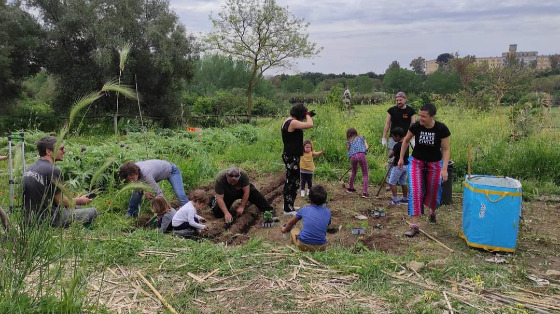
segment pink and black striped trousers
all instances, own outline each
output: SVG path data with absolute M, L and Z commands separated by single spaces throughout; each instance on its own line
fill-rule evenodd
M 430 212 L 433 214 L 439 205 L 441 198 L 441 179 L 440 174 L 442 167 L 442 161 L 428 162 L 419 160 L 411 157 L 408 167 L 408 181 L 410 190 L 409 195 L 408 212 L 410 216 L 418 216 L 424 213 L 424 205 L 430 208 Z

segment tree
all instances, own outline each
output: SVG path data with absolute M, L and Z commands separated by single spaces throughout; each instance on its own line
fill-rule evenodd
M 228 55 L 248 62 L 251 66 L 251 74 L 247 86 L 247 113 L 250 120 L 252 107 L 252 93 L 253 89 L 263 77 L 263 73 L 271 68 L 280 67 L 289 68 L 292 64 L 293 59 L 300 58 L 310 58 L 319 53 L 322 48 L 317 48 L 315 43 L 309 41 L 307 31 L 309 24 L 291 14 L 288 9 L 277 5 L 275 0 L 227 0 L 217 18 L 209 17 L 213 24 L 213 29 L 206 40 L 210 48 L 218 50 Z
M 422 78 L 423 77 L 409 70 L 398 68 L 394 68 L 387 71 L 384 77 L 383 82 L 383 90 L 390 93 L 395 93 L 399 91 L 403 91 L 406 93 L 415 93 L 421 90 Z
M 410 64 L 410 66 L 415 73 L 418 74 L 425 74 L 426 61 L 424 58 L 420 57 L 417 58 L 412 60 Z
M 423 85 L 423 90 L 426 92 L 438 94 L 450 94 L 455 93 L 461 90 L 462 86 L 460 77 L 458 73 L 454 71 L 450 73 L 448 73 L 441 71 L 435 71 L 435 72 L 427 76 L 425 81 Z
M 449 63 L 450 60 L 454 58 L 454 57 L 452 54 L 448 53 L 444 53 L 439 55 L 438 56 L 436 59 L 436 63 L 441 66 L 441 65 L 445 65 Z
M 354 79 L 352 80 L 352 84 L 348 84 L 355 92 L 360 93 L 371 93 L 373 90 L 373 80 L 366 75 L 361 74 L 363 75 L 359 75 Z
M 40 47 L 42 39 L 44 35 L 39 24 L 30 14 L 22 10 L 18 3 L 6 4 L 6 0 L 0 0 L 0 100 L 5 101 L 16 97 L 20 94 L 22 81 L 27 77 L 36 73 L 40 70 L 42 59 Z
M 560 73 L 560 56 L 559 54 L 549 55 L 549 59 L 551 67 L 551 71 L 554 73 Z
M 144 109 L 152 116 L 168 118 L 177 113 L 181 99 L 182 84 L 193 76 L 193 60 L 197 55 L 197 46 L 192 36 L 188 34 L 175 13 L 171 11 L 167 0 L 65 0 L 30 0 L 26 3 L 37 11 L 47 32 L 47 41 L 45 45 L 47 56 L 45 67 L 59 79 L 59 94 L 55 104 L 59 112 L 67 111 L 72 103 L 82 95 L 98 88 L 105 82 L 118 76 L 119 72 L 119 51 L 127 42 L 131 46 L 122 79 L 123 84 L 133 85 L 137 82 L 139 92 L 142 96 Z M 105 112 L 114 109 L 115 95 L 109 95 L 96 105 L 98 110 Z M 136 106 L 128 106 L 124 105 L 123 109 L 136 112 Z
M 400 69 L 400 65 L 398 61 L 394 60 L 396 61 L 392 61 L 392 63 L 391 63 L 386 71 L 386 73 L 391 70 L 394 69 Z

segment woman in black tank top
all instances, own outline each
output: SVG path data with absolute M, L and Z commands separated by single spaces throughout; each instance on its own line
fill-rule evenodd
M 282 157 L 286 170 L 286 179 L 283 192 L 284 196 L 284 206 L 283 210 L 285 215 L 295 215 L 294 204 L 300 184 L 300 171 L 299 166 L 300 158 L 303 154 L 303 129 L 308 129 L 313 127 L 313 122 L 306 107 L 302 103 L 297 103 L 290 109 L 290 116 L 282 124 L 281 133 L 284 146 L 283 150 Z

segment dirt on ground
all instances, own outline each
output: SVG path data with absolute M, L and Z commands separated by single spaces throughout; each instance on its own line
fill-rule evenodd
M 427 214 L 421 218 L 420 227 L 428 235 L 420 234 L 413 238 L 405 237 L 404 232 L 409 229 L 407 209 L 407 205 L 388 205 L 391 198 L 391 192 L 377 186 L 369 186 L 369 192 L 373 197 L 366 199 L 361 197 L 361 182 L 356 182 L 357 193 L 348 193 L 341 182 L 327 182 L 315 181 L 314 185 L 323 184 L 328 190 L 328 206 L 332 214 L 332 220 L 327 237 L 330 245 L 336 245 L 377 250 L 393 254 L 402 254 L 412 251 L 444 258 L 450 253 L 449 249 L 463 250 L 468 248 L 464 240 L 459 237 L 462 221 L 462 193 L 453 194 L 452 204 L 439 207 L 436 224 L 427 223 Z M 206 225 L 210 228 L 205 236 L 217 243 L 223 242 L 229 245 L 241 245 L 255 237 L 259 237 L 277 246 L 289 245 L 289 237 L 283 237 L 280 227 L 289 220 L 291 216 L 282 216 L 283 198 L 284 172 L 264 174 L 249 173 L 253 183 L 272 205 L 281 220 L 272 227 L 262 227 L 262 214 L 254 205 L 250 205 L 244 214 L 236 218 L 232 226 L 226 226 L 223 218 L 215 218 L 208 208 L 199 213 L 208 220 Z M 518 241 L 518 249 L 527 253 L 529 259 L 534 258 L 535 263 L 531 266 L 542 266 L 547 269 L 560 270 L 560 259 L 558 255 L 557 227 L 560 223 L 560 207 L 555 200 L 543 200 L 523 204 L 523 218 L 520 225 Z M 300 197 L 298 192 L 295 207 L 302 207 L 308 204 L 308 197 Z M 214 194 L 213 184 L 198 187 L 208 192 L 209 196 Z M 361 235 L 352 235 L 352 228 L 363 227 L 365 233 Z M 376 217 L 373 212 L 382 210 L 386 212 L 386 217 Z M 143 224 L 150 217 L 145 217 L 139 224 Z M 232 208 L 237 206 L 237 201 Z M 380 193 L 376 196 L 378 189 Z

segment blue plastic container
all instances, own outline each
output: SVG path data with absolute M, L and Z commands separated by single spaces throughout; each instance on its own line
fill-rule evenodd
M 459 235 L 466 241 L 469 246 L 484 249 L 490 251 L 497 251 L 514 252 L 516 247 L 519 227 L 519 221 L 521 214 L 522 186 L 519 181 L 511 178 L 480 175 L 472 175 L 470 179 L 466 176 L 464 184 L 462 231 Z

